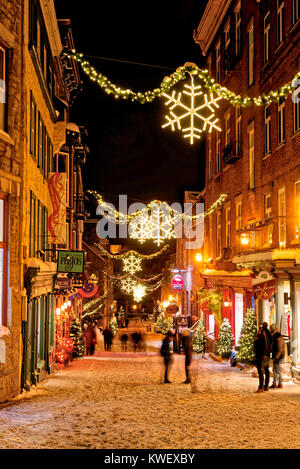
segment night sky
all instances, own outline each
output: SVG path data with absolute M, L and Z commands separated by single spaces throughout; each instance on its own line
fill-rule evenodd
M 177 132 L 161 128 L 167 110 L 163 100 L 159 99 L 147 104 L 135 103 L 115 100 L 113 96 L 108 96 L 82 73 L 84 86 L 72 109 L 71 119 L 79 125 L 85 125 L 89 134 L 89 146 L 91 151 L 83 171 L 85 190 L 92 189 L 104 194 L 106 200 L 114 203 L 117 194 L 127 194 L 130 199 L 146 202 L 156 199 L 172 202 L 183 200 L 185 190 L 202 190 L 204 183 L 204 153 L 203 144 L 197 142 L 193 146 Z M 69 0 L 55 0 L 57 18 L 71 18 L 75 46 L 95 68 L 119 86 L 129 88 L 135 91 L 144 91 L 157 88 L 165 76 L 175 71 L 177 67 L 189 61 L 201 66 L 203 61 L 199 46 L 194 43 L 193 31 L 198 25 L 206 1 L 196 0 L 154 0 L 150 2 L 107 2 L 87 0 L 83 2 L 76 2 Z M 167 68 L 147 67 L 99 59 L 91 57 L 103 57 L 154 65 Z

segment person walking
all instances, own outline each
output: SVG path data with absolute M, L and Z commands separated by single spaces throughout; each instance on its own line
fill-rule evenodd
M 272 350 L 273 372 L 273 382 L 270 388 L 272 389 L 279 388 L 283 388 L 282 381 L 282 375 L 281 362 L 285 355 L 285 345 L 284 340 L 278 328 L 274 325 L 271 330 L 272 330 Z
M 127 351 L 128 335 L 125 333 L 123 333 L 121 337 L 122 349 L 122 351 L 127 352 Z
M 258 393 L 266 391 L 269 389 L 269 358 L 267 354 L 267 341 L 266 334 L 262 326 L 257 333 L 254 340 L 255 363 L 258 371 L 259 381 L 259 386 L 256 392 Z
M 103 332 L 102 333 L 104 337 L 104 347 L 105 351 L 110 351 L 111 346 L 112 344 L 113 334 L 111 329 L 107 327 L 103 330 Z
M 164 360 L 164 368 L 165 366 L 164 375 L 164 383 L 171 383 L 168 378 L 169 370 L 172 361 L 172 357 L 170 347 L 170 343 L 173 337 L 173 332 L 169 331 L 163 340 L 162 345 L 160 351 L 160 353 Z
M 182 345 L 185 356 L 185 369 L 186 379 L 183 383 L 183 384 L 187 384 L 191 383 L 190 370 L 190 368 L 192 360 L 192 341 L 189 329 L 185 329 L 182 333 Z
M 126 316 L 125 323 L 125 328 L 128 328 L 129 322 L 129 320 Z
M 134 352 L 136 352 L 138 348 L 141 338 L 140 333 L 136 330 L 131 336 L 133 347 Z
M 95 327 L 90 323 L 89 323 L 86 330 L 84 332 L 85 341 L 86 345 L 86 354 L 91 356 L 94 354 L 95 348 L 97 341 L 97 336 Z

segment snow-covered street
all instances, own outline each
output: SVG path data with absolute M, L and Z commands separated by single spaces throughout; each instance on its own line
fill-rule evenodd
M 291 382 L 286 382 L 283 389 L 269 391 L 262 394 L 255 394 L 258 382 L 251 372 L 229 367 L 227 362 L 218 363 L 211 360 L 195 359 L 193 365 L 199 373 L 195 390 L 184 383 L 184 356 L 176 356 L 170 374 L 171 384 L 162 384 L 162 365 L 160 356 L 151 350 L 147 355 L 96 352 L 95 356 L 72 362 L 69 366 L 58 372 L 45 383 L 0 409 L 0 448 L 13 449 L 56 449 L 184 449 L 227 448 L 300 448 L 300 386 Z

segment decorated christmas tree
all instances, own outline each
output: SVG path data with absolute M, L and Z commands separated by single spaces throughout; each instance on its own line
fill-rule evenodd
M 192 339 L 193 345 L 193 351 L 196 353 L 201 354 L 199 353 L 204 354 L 205 350 L 206 338 L 205 326 L 204 322 L 200 321 L 193 335 L 193 341 Z
M 125 312 L 123 306 L 121 306 L 118 313 L 118 317 L 121 319 L 125 317 Z
M 72 322 L 70 328 L 70 332 L 69 336 L 73 343 L 74 344 L 73 355 L 74 358 L 79 358 L 83 356 L 85 352 L 85 342 L 84 337 L 79 319 L 77 317 L 74 313 L 73 316 Z
M 114 316 L 111 321 L 110 324 L 110 328 L 111 328 L 114 335 L 116 335 L 118 332 L 118 322 L 116 317 Z
M 159 332 L 163 334 L 165 334 L 170 330 L 172 329 L 173 325 L 173 320 L 172 318 L 168 319 L 165 316 L 164 312 L 161 312 L 159 316 L 158 317 L 157 321 L 154 326 L 155 332 Z
M 240 338 L 239 345 L 239 349 L 237 353 L 237 357 L 238 361 L 244 363 L 249 364 L 253 362 L 255 358 L 254 345 L 254 340 L 257 330 L 257 322 L 255 313 L 253 308 L 249 308 L 245 315 Z
M 219 332 L 218 338 L 216 342 L 216 354 L 221 357 L 224 358 L 229 358 L 231 354 L 232 350 L 232 347 L 234 343 L 234 338 L 232 334 L 232 329 L 229 321 L 226 317 L 223 321 L 221 326 Z

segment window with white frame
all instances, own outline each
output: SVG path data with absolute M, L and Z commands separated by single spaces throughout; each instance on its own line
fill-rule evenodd
M 217 215 L 217 243 L 216 248 L 217 250 L 216 255 L 217 253 L 217 258 L 219 258 L 221 257 L 222 241 L 221 243 L 222 229 L 221 216 L 221 212 L 218 212 Z
M 231 140 L 231 134 L 230 136 L 231 130 L 231 123 L 230 118 L 231 120 L 230 110 L 228 110 L 225 115 L 225 147 L 229 145 Z
M 296 241 L 300 242 L 300 180 L 299 180 L 295 182 L 295 237 Z
M 250 86 L 253 84 L 254 80 L 254 26 L 253 21 L 252 19 L 249 27 L 248 30 L 248 85 Z
M 285 188 L 283 188 L 278 191 L 278 214 L 279 222 L 278 220 L 279 236 L 279 247 L 284 248 L 286 247 L 286 197 Z
M 294 120 L 294 132 L 297 132 L 300 128 L 300 85 L 293 93 L 293 110 L 294 116 L 293 114 Z
M 241 2 L 239 1 L 236 6 L 234 11 L 235 19 L 235 56 L 239 56 L 241 52 Z
M 269 105 L 265 107 L 265 123 L 264 128 L 265 146 L 265 155 L 269 154 L 271 151 L 271 106 Z
M 293 0 L 293 4 L 292 17 L 293 25 L 299 20 L 300 6 L 300 0 Z
M 224 31 L 224 46 L 226 59 L 225 64 L 224 70 L 225 76 L 227 75 L 229 67 L 228 66 L 229 55 L 230 41 L 230 22 L 229 19 L 225 26 Z
M 226 247 L 230 247 L 231 245 L 231 208 L 229 207 L 227 207 L 225 212 L 226 214 Z
M 6 131 L 6 98 L 7 94 L 6 85 L 6 52 L 4 48 L 0 46 L 0 130 Z
M 0 193 L 0 326 L 7 326 L 7 290 L 8 268 L 8 205 L 7 196 Z
M 249 125 L 248 130 L 248 140 L 249 160 L 249 183 L 250 189 L 253 189 L 255 185 L 255 162 L 254 133 L 254 122 L 251 122 L 253 123 Z
M 280 97 L 278 103 L 278 144 L 284 143 L 285 139 L 285 99 L 284 97 Z
M 277 0 L 277 46 L 280 45 L 283 40 L 284 36 L 284 1 L 282 0 Z
M 239 200 L 236 204 L 236 231 L 238 231 L 242 229 L 242 202 L 240 201 Z
M 241 151 L 242 133 L 242 126 L 241 107 L 237 105 L 236 110 L 236 151 L 236 155 L 241 155 Z
M 219 41 L 216 46 L 215 52 L 216 58 L 216 79 L 217 83 L 220 83 L 221 73 L 221 64 L 220 47 L 220 41 Z
M 272 215 L 272 206 L 271 201 L 272 203 L 271 195 L 267 195 L 265 196 L 264 211 L 265 211 L 264 216 L 266 220 L 271 219 Z M 266 233 L 266 242 L 268 245 L 272 244 L 273 236 L 273 228 L 272 224 L 269 223 L 267 226 Z
M 269 11 L 264 18 L 264 64 L 265 64 L 269 61 L 270 57 L 270 11 Z
M 221 134 L 218 130 L 217 132 L 216 149 L 216 173 L 217 175 L 220 173 L 221 169 Z

